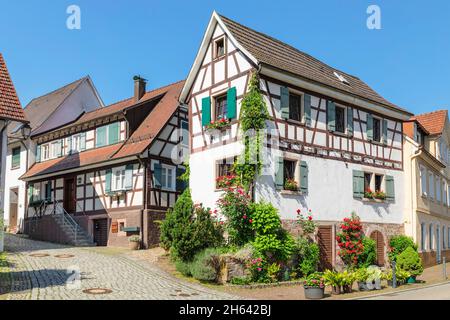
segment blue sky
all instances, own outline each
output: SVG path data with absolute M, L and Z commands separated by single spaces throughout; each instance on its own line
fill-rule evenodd
M 421 1 L 380 0 L 266 1 L 230 0 L 216 1 L 196 0 L 192 1 L 158 0 L 70 0 L 11 1 L 0 0 L 0 51 L 4 55 L 23 106 L 32 99 L 89 74 L 107 105 L 132 95 L 132 75 L 139 74 L 148 79 L 150 88 L 161 86 L 185 78 L 191 66 L 210 17 L 213 10 L 248 26 L 286 42 L 334 67 L 361 78 L 387 99 L 415 113 L 427 112 L 439 108 L 448 108 L 450 101 L 450 2 L 446 0 L 429 2 Z M 366 26 L 366 10 L 371 3 L 381 7 L 382 30 L 369 30 Z M 81 30 L 67 30 L 66 25 L 66 9 L 71 3 L 81 7 Z

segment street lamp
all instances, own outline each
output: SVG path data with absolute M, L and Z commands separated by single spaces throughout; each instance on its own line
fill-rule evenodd
M 25 125 L 22 125 L 21 129 L 21 133 L 24 140 L 27 140 L 31 135 L 31 127 L 27 124 L 23 124 Z

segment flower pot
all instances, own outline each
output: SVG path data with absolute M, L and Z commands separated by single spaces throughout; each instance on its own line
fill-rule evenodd
M 359 291 L 370 291 L 369 287 L 368 287 L 366 282 L 364 282 L 358 281 L 358 287 Z
M 416 283 L 416 278 L 415 276 L 411 276 L 407 279 L 407 283 L 409 284 Z
M 305 297 L 308 299 L 323 299 L 324 297 L 324 288 L 316 287 L 306 287 L 306 286 L 304 287 Z
M 352 285 L 344 285 L 343 288 L 343 292 L 346 293 L 352 293 Z
M 129 248 L 132 250 L 138 250 L 140 245 L 140 243 L 139 242 L 131 241 L 129 243 Z

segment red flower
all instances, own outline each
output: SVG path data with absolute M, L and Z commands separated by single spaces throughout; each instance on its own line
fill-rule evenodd
M 312 216 L 309 216 L 308 219 L 310 221 L 312 221 Z
M 249 223 L 252 224 L 253 222 L 252 218 L 251 220 L 250 218 Z
M 297 211 L 297 214 L 300 214 L 301 212 L 301 210 L 299 208 Z

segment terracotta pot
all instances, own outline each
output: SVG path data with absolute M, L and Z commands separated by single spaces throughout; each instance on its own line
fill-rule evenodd
M 129 248 L 132 250 L 138 250 L 140 246 L 140 243 L 138 242 L 130 241 L 129 244 Z

